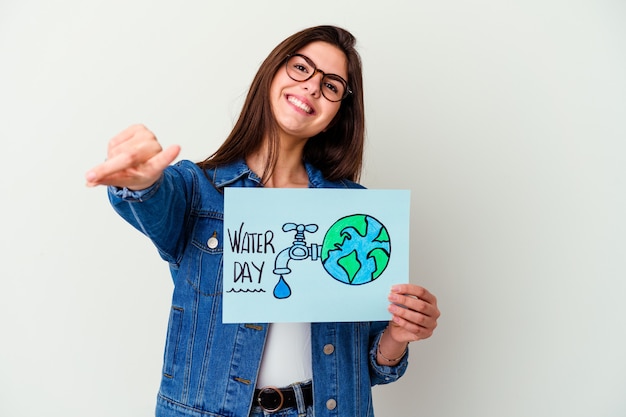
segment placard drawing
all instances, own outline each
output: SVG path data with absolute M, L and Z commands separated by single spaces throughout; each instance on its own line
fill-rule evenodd
M 362 285 L 373 281 L 382 274 L 389 262 L 391 251 L 391 244 L 389 235 L 385 226 L 372 216 L 361 214 L 353 214 L 342 218 L 336 221 L 325 234 L 322 244 L 313 243 L 307 245 L 305 234 L 311 234 L 318 231 L 318 224 L 306 224 L 285 223 L 281 229 L 285 232 L 296 232 L 292 245 L 280 251 L 275 259 L 273 273 L 279 278 L 273 290 L 274 297 L 278 299 L 285 299 L 291 296 L 292 290 L 285 277 L 293 272 L 289 267 L 290 261 L 300 261 L 310 259 L 310 261 L 321 261 L 324 269 L 334 279 L 348 285 Z M 233 288 L 228 292 L 239 292 Z

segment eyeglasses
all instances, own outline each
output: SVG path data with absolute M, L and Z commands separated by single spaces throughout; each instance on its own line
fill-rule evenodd
M 286 60 L 286 71 L 288 76 L 295 81 L 302 82 L 306 81 L 312 78 L 318 71 L 322 76 L 320 83 L 320 90 L 325 98 L 332 102 L 337 102 L 343 100 L 352 92 L 347 85 L 347 81 L 340 76 L 335 74 L 328 74 L 317 68 L 315 64 L 307 57 L 301 54 L 290 54 Z

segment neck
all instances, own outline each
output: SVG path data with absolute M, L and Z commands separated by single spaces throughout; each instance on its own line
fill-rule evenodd
M 302 158 L 305 141 L 291 146 L 284 146 L 282 140 L 278 150 L 278 156 L 276 164 L 269 177 L 264 182 L 264 187 L 279 188 L 304 188 L 308 187 L 308 176 Z M 246 162 L 252 171 L 261 176 L 265 171 L 267 163 L 267 145 L 246 158 Z

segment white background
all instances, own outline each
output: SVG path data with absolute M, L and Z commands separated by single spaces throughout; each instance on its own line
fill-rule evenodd
M 358 37 L 365 73 L 368 137 L 363 183 L 369 187 L 411 189 L 411 273 L 413 282 L 427 287 L 439 297 L 442 316 L 434 338 L 413 345 L 409 372 L 399 383 L 375 389 L 376 416 L 487 417 L 550 416 L 591 417 L 626 416 L 626 4 L 623 0 L 329 1 L 86 1 L 1 0 L 0 11 L 1 260 L 0 315 L 0 416 L 137 417 L 152 415 L 159 381 L 171 286 L 168 270 L 148 241 L 121 221 L 108 206 L 104 189 L 86 189 L 83 172 L 105 158 L 107 140 L 130 123 L 144 122 L 166 144 L 182 144 L 182 157 L 199 161 L 215 150 L 233 125 L 247 88 L 262 59 L 282 39 L 304 27 L 324 23 L 343 25 Z

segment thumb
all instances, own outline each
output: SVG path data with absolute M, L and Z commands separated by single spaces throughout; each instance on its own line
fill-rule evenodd
M 172 145 L 167 148 L 152 158 L 152 162 L 155 168 L 162 170 L 171 164 L 178 156 L 180 154 L 181 148 L 179 145 Z

